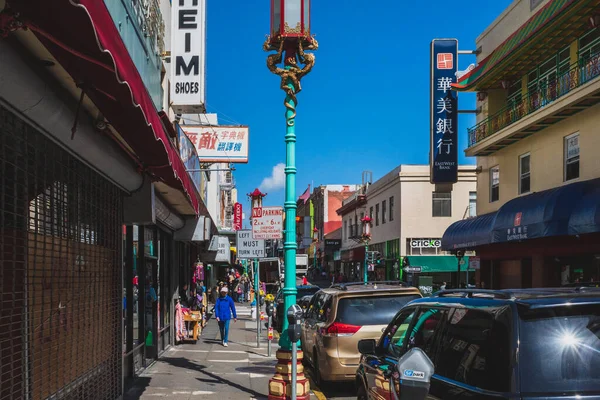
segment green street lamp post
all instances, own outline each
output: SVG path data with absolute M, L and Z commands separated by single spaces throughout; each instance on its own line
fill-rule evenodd
M 313 230 L 313 243 L 314 241 L 313 250 L 313 271 L 315 271 L 316 273 L 317 267 L 317 244 L 319 240 L 318 233 L 319 235 L 319 230 L 315 227 Z
M 368 215 L 361 219 L 362 225 L 362 235 L 361 239 L 365 246 L 365 258 L 364 263 L 363 274 L 364 284 L 367 285 L 368 281 L 368 267 L 369 259 L 368 255 L 369 249 L 369 244 L 371 237 L 371 230 L 370 232 L 372 218 Z
M 285 230 L 284 253 L 285 275 L 283 293 L 284 311 L 296 303 L 296 214 L 296 203 L 295 188 L 296 180 L 295 147 L 296 142 L 295 123 L 297 100 L 296 96 L 301 90 L 300 80 L 312 70 L 315 60 L 314 54 L 305 53 L 305 50 L 317 50 L 318 44 L 310 32 L 310 0 L 271 0 L 271 25 L 270 32 L 263 46 L 264 51 L 277 51 L 267 57 L 267 68 L 281 78 L 280 88 L 286 93 L 284 103 L 285 107 L 286 131 L 285 139 L 286 147 L 286 159 L 285 174 L 286 178 L 285 209 Z M 297 399 L 309 399 L 309 385 L 300 366 L 295 388 L 291 387 L 291 354 L 292 344 L 286 332 L 289 323 L 284 317 L 282 334 L 279 341 L 280 348 L 277 353 L 278 363 L 275 376 L 269 381 L 269 400 L 291 398 L 291 391 L 295 392 Z M 301 350 L 299 352 L 298 363 L 302 360 Z

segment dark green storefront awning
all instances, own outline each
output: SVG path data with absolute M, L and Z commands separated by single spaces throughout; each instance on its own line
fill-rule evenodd
M 458 260 L 455 256 L 448 255 L 446 256 L 408 256 L 409 262 L 411 267 L 422 267 L 421 273 L 457 272 Z M 465 256 L 463 259 L 463 263 L 461 266 L 461 271 L 465 272 L 469 264 L 469 257 Z

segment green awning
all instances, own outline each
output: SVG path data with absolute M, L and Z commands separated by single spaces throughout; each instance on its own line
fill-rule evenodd
M 455 272 L 457 272 L 458 260 L 455 256 L 449 255 L 444 256 L 408 256 L 410 267 L 421 267 L 421 273 Z M 465 272 L 469 264 L 469 257 L 465 256 L 462 260 L 461 271 Z
M 536 42 L 545 43 L 545 47 L 550 47 L 551 42 L 561 41 L 560 46 L 564 47 L 563 39 L 569 42 L 575 40 L 564 33 L 550 26 L 551 24 L 570 23 L 583 21 L 587 28 L 587 18 L 573 18 L 573 15 L 581 16 L 588 12 L 588 7 L 597 7 L 597 0 L 552 0 L 544 6 L 502 43 L 488 56 L 479 62 L 474 69 L 460 78 L 457 83 L 453 84 L 453 88 L 459 91 L 473 90 L 477 83 L 492 70 L 505 72 L 520 64 L 509 57 L 527 43 Z M 531 51 L 539 53 L 540 49 Z M 552 28 L 551 34 L 547 31 Z M 527 57 L 532 58 L 528 53 Z

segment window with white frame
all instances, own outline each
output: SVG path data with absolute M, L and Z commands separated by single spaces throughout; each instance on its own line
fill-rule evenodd
M 567 181 L 579 178 L 580 174 L 580 154 L 579 137 L 579 133 L 575 133 L 568 136 L 564 138 L 564 180 Z
M 499 166 L 495 166 L 495 167 L 490 168 L 489 174 L 490 180 L 490 202 L 494 202 L 499 200 L 499 185 L 500 177 Z
M 519 194 L 529 193 L 531 188 L 530 154 L 529 153 L 519 156 Z
M 477 214 L 476 210 L 477 198 L 477 192 L 469 192 L 469 217 L 475 217 Z
M 432 192 L 432 217 L 451 217 L 451 211 L 452 207 L 451 202 L 451 192 Z

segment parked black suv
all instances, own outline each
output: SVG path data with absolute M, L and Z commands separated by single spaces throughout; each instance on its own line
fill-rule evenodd
M 356 378 L 359 399 L 371 399 L 390 398 L 389 378 L 393 375 L 394 387 L 401 392 L 403 383 L 398 383 L 397 360 L 413 348 L 421 348 L 433 363 L 435 372 L 430 381 L 428 399 L 600 399 L 600 290 L 595 288 L 558 288 L 491 291 L 487 290 L 446 290 L 427 298 L 416 300 L 403 307 L 384 331 L 379 341 L 367 340 L 358 343 L 362 355 Z

